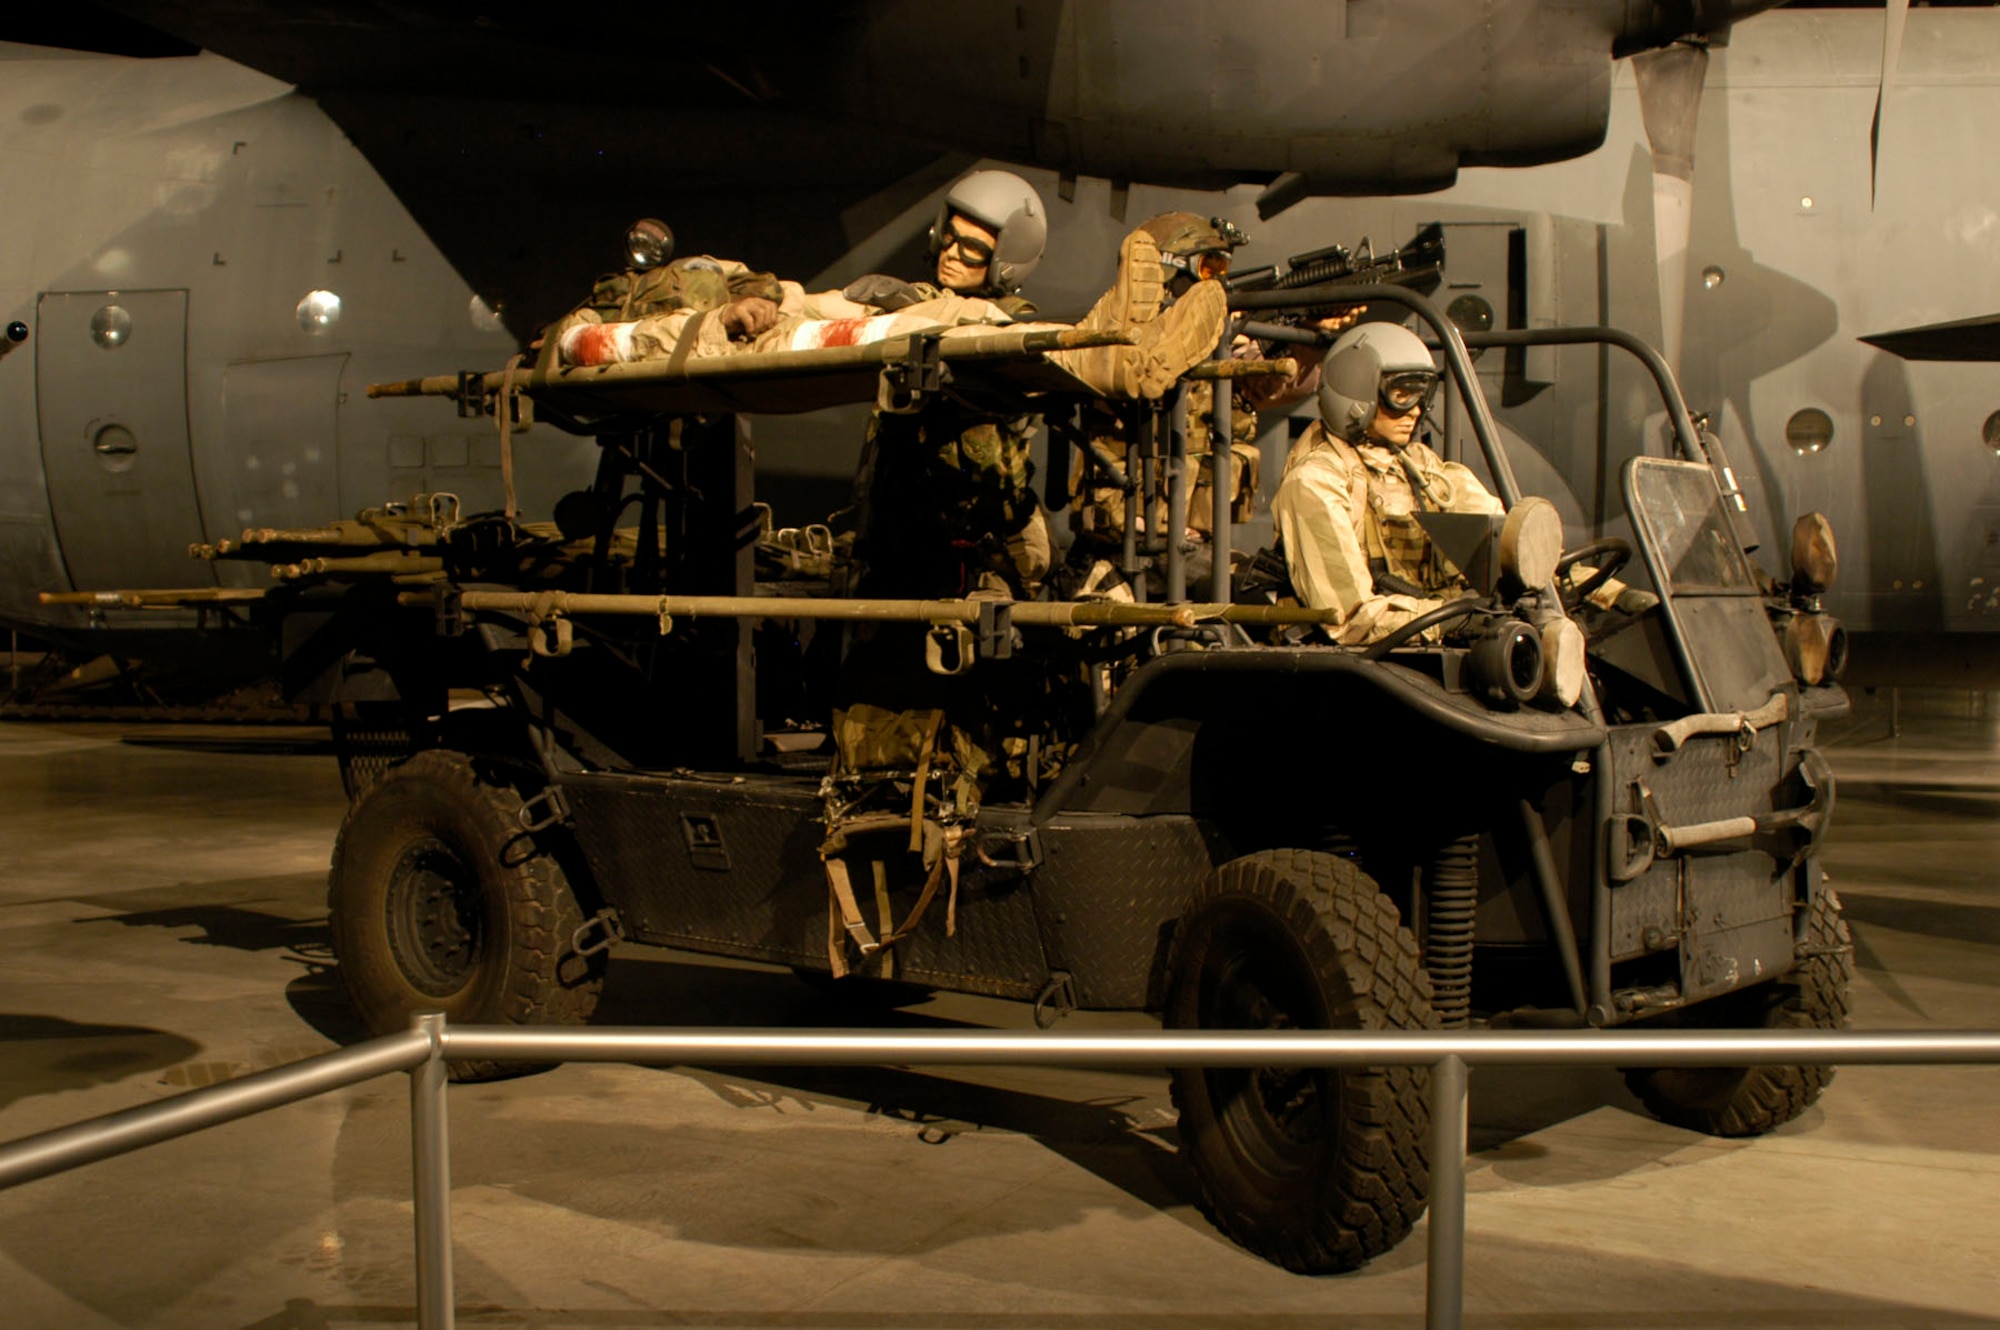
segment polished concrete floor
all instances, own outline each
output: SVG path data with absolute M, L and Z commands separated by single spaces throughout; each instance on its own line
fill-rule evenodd
M 1163 1075 L 1018 1071 L 809 1070 L 759 1073 L 571 1065 L 537 1077 L 451 1091 L 459 1323 L 571 1328 L 674 1325 L 1030 1327 L 1416 1326 L 1422 1323 L 1424 1234 L 1348 1277 L 1298 1278 L 1245 1255 L 1200 1219 L 1181 1171 Z M 2000 1325 L 2000 1068 L 1848 1068 L 1806 1117 L 1756 1142 L 1707 1140 L 1646 1118 L 1612 1071 L 1487 1070 L 1474 1075 L 1467 1312 L 1475 1327 L 1839 1327 Z M 11 723 L 0 730 L 0 1141 L 321 1051 L 355 1034 L 327 964 L 324 872 L 343 801 L 333 763 L 312 732 Z M 394 1077 L 0 1194 L 0 1328 L 396 1326 L 414 1323 L 406 1085 Z M 2000 1028 L 2000 706 L 1968 694 L 1880 695 L 1837 726 L 1840 799 L 1828 862 L 1855 926 L 1857 1025 L 1875 1028 Z M 628 949 L 614 963 L 604 1015 L 613 1022 L 824 1023 L 821 999 L 791 976 Z M 889 1017 L 903 1023 L 1028 1024 L 1020 1006 L 944 996 Z M 1142 1018 L 1074 1017 L 1076 1026 L 1139 1024 Z

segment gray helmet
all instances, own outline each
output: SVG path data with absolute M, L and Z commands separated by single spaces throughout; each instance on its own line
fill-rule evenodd
M 1416 334 L 1401 324 L 1379 321 L 1361 324 L 1344 333 L 1327 353 L 1323 366 L 1319 396 L 1321 418 L 1329 430 L 1351 441 L 1361 438 L 1381 402 L 1386 386 L 1396 380 L 1414 393 L 1413 403 L 1423 404 L 1438 374 L 1430 351 Z
M 988 288 L 999 294 L 1010 294 L 1019 289 L 1038 264 L 1046 245 L 1048 226 L 1046 209 L 1036 190 L 1020 176 L 1001 170 L 980 170 L 967 175 L 954 184 L 942 202 L 930 232 L 930 252 L 933 259 L 940 253 L 951 214 L 959 213 L 991 229 L 996 237 L 994 253 L 989 265 Z

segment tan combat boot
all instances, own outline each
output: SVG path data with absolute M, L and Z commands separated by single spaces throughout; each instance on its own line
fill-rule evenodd
M 1164 271 L 1157 244 L 1148 232 L 1139 229 L 1128 235 L 1121 244 L 1117 271 L 1113 284 L 1077 326 L 1086 329 L 1126 329 L 1134 331 L 1158 317 L 1164 294 Z
M 1128 235 L 1122 243 L 1115 282 L 1076 326 L 1080 329 L 1096 331 L 1125 331 L 1140 335 L 1157 320 L 1164 291 L 1164 275 L 1157 244 L 1150 234 L 1140 229 Z M 1140 372 L 1145 359 L 1136 346 L 1112 346 L 1053 353 L 1049 357 L 1103 396 L 1128 397 L 1139 396 Z
M 1052 353 L 1049 357 L 1091 388 L 1108 397 L 1157 399 L 1189 368 L 1211 354 L 1219 342 L 1227 316 L 1226 294 L 1217 281 L 1200 282 L 1163 312 L 1164 274 L 1156 241 L 1145 231 L 1135 231 L 1122 242 L 1117 280 L 1077 326 L 1089 330 L 1125 331 L 1137 335 L 1137 344 Z
M 1186 371 L 1212 355 L 1220 343 L 1227 320 L 1227 295 L 1219 281 L 1207 280 L 1195 285 L 1141 331 L 1140 345 L 1129 350 L 1144 353 L 1144 365 L 1140 371 L 1138 387 L 1141 395 L 1150 399 L 1158 398 Z

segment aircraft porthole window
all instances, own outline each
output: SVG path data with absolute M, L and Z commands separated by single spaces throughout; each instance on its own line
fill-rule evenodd
M 1702 270 L 1701 277 L 1704 288 L 1712 291 L 1722 285 L 1726 278 L 1726 273 L 1719 266 L 1709 265 Z
M 499 312 L 496 308 L 487 304 L 480 295 L 474 294 L 469 301 L 468 316 L 473 329 L 482 332 L 504 332 L 504 325 Z
M 89 328 L 91 338 L 101 349 L 112 350 L 123 345 L 129 338 L 132 327 L 132 320 L 128 311 L 119 305 L 109 304 L 98 309 L 91 317 Z
M 1479 333 L 1491 330 L 1494 324 L 1494 309 L 1487 299 L 1477 294 L 1465 293 L 1452 300 L 1446 312 L 1448 319 L 1464 333 Z
M 1986 447 L 2000 455 L 2000 411 L 1996 411 L 1987 417 L 1982 426 L 1982 436 Z
M 120 472 L 130 469 L 136 460 L 137 445 L 135 437 L 127 427 L 116 423 L 108 423 L 97 428 L 91 435 L 92 446 L 101 463 L 109 471 Z
M 1883 423 L 1883 417 L 1879 414 L 1871 414 L 1869 418 L 1869 423 L 1871 427 L 1880 427 Z
M 1829 445 L 1833 436 L 1833 421 L 1826 412 L 1817 408 L 1805 408 L 1796 412 L 1788 419 L 1785 429 L 1787 441 L 1797 454 L 1804 456 L 1820 453 Z
M 1905 427 L 1913 427 L 1917 424 L 1915 414 L 1906 414 L 1903 419 L 1903 423 Z
M 341 317 L 342 302 L 337 294 L 324 290 L 312 290 L 302 298 L 297 307 L 297 316 L 301 328 L 308 333 L 319 333 L 329 330 Z

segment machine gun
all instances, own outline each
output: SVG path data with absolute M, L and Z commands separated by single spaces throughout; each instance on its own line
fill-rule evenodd
M 1404 246 L 1378 257 L 1365 237 L 1355 252 L 1337 244 L 1291 257 L 1282 271 L 1274 264 L 1234 273 L 1224 281 L 1230 294 L 1300 289 L 1329 284 L 1356 285 L 1382 283 L 1405 286 L 1427 295 L 1441 284 L 1445 252 L 1442 224 L 1434 222 L 1423 226 Z M 1322 344 L 1332 339 L 1309 324 L 1347 306 L 1335 303 L 1322 303 L 1243 323 L 1239 331 L 1268 343 Z

